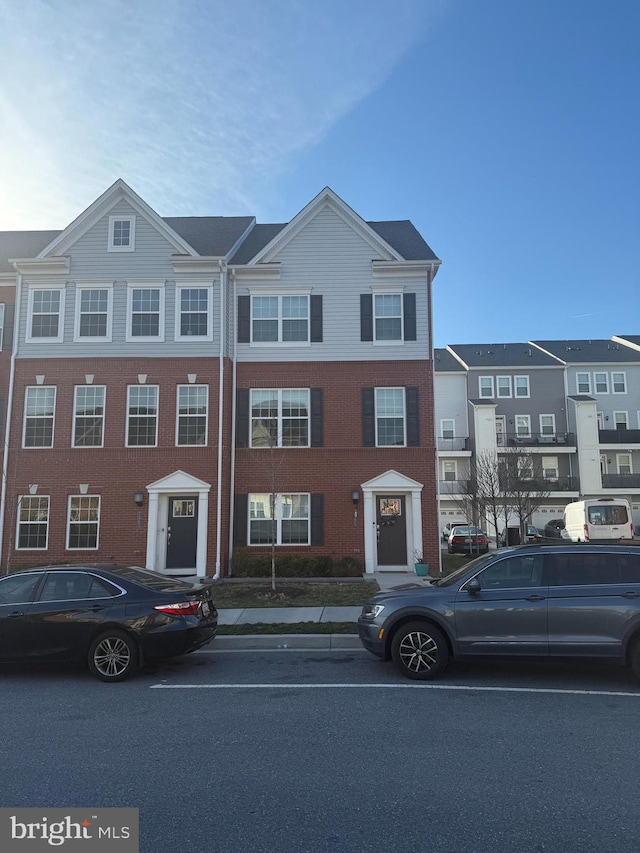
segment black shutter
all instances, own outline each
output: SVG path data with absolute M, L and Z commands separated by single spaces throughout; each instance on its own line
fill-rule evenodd
M 420 445 L 419 412 L 418 391 L 418 387 L 408 387 L 405 389 L 406 403 L 407 431 L 407 446 L 415 447 Z
M 251 307 L 250 302 L 251 296 L 238 296 L 238 321 L 237 338 L 239 343 L 250 343 L 250 315 Z
M 311 545 L 324 545 L 324 494 L 311 494 Z
M 310 323 L 311 342 L 323 342 L 323 297 L 320 295 L 310 297 Z
M 15 306 L 12 304 L 5 304 L 4 327 L 3 331 L 1 349 L 4 351 L 9 351 L 12 349 Z
M 416 297 L 415 293 L 406 293 L 403 295 L 404 321 L 404 341 L 414 341 L 417 339 L 416 334 Z
M 235 546 L 246 546 L 248 543 L 248 494 L 235 494 L 234 499 L 233 539 Z
M 375 446 L 375 417 L 374 388 L 362 388 L 362 442 L 364 447 L 371 447 Z
M 313 447 L 323 447 L 323 388 L 311 388 L 310 393 L 310 416 L 311 420 L 310 429 L 310 445 Z
M 361 294 L 360 303 L 361 341 L 373 341 L 373 298 L 372 294 Z
M 238 388 L 236 395 L 236 447 L 249 447 L 249 389 L 242 388 Z

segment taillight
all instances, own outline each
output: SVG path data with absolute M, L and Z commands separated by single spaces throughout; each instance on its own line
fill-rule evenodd
M 630 533 L 632 540 L 634 536 L 634 526 L 632 522 L 630 525 Z
M 159 605 L 155 606 L 154 609 L 172 615 L 197 615 L 200 602 L 197 600 L 195 601 L 186 601 L 175 603 Z
M 587 541 L 589 540 L 589 528 L 588 524 L 585 523 L 583 526 L 584 532 L 584 540 Z

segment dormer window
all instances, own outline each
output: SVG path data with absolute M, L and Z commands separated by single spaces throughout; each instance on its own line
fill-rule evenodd
M 113 252 L 133 252 L 135 248 L 135 216 L 127 217 L 109 216 L 109 234 L 108 251 Z

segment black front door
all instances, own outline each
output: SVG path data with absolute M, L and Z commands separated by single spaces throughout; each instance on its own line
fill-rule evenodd
M 197 531 L 198 519 L 198 497 L 170 497 L 168 511 L 166 568 L 196 568 Z
M 382 496 L 378 495 L 376 499 L 377 551 L 377 565 L 382 566 L 407 566 L 405 496 Z

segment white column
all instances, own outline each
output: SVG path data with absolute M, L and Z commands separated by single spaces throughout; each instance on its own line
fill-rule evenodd
M 373 496 L 371 490 L 363 490 L 364 504 L 364 534 L 365 556 L 365 573 L 374 573 L 376 560 L 374 559 L 377 549 L 377 535 Z
M 158 494 L 152 491 L 149 495 L 148 517 L 147 524 L 147 543 L 146 568 L 156 571 L 157 547 L 158 507 Z
M 207 537 L 208 531 L 208 498 L 209 496 L 207 491 L 200 491 L 199 496 L 197 536 L 196 569 L 197 576 L 205 578 L 206 574 Z

